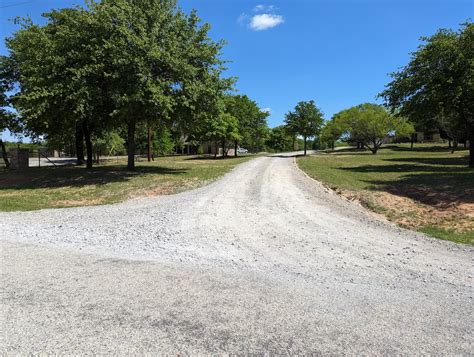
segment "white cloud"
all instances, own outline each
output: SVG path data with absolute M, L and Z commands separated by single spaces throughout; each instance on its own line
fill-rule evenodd
M 252 17 L 250 21 L 249 27 L 253 30 L 257 31 L 266 30 L 277 26 L 283 23 L 284 22 L 284 18 L 280 15 L 270 14 L 264 13 L 266 14 L 259 14 Z
M 237 22 L 239 24 L 245 24 L 243 23 L 247 22 L 248 16 L 247 14 L 243 13 L 238 17 Z
M 256 5 L 253 9 L 254 12 L 272 12 L 276 10 L 276 7 L 273 5 L 266 5 L 258 4 L 260 5 Z

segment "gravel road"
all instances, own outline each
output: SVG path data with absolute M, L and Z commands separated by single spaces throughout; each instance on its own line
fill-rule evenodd
M 205 187 L 175 195 L 133 200 L 113 205 L 0 214 L 1 250 L 1 327 L 0 352 L 135 354 L 139 353 L 196 354 L 200 353 L 339 354 L 473 354 L 473 330 L 474 252 L 472 247 L 449 243 L 397 228 L 330 192 L 298 170 L 291 156 L 259 157 L 239 166 L 221 179 Z

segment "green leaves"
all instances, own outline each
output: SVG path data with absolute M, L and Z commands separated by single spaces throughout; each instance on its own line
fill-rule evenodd
M 224 63 L 219 57 L 224 42 L 212 41 L 208 36 L 209 24 L 201 24 L 196 12 L 186 15 L 177 6 L 174 0 L 104 0 L 99 2 L 88 1 L 88 8 L 69 8 L 53 11 L 44 15 L 47 23 L 43 26 L 34 25 L 31 21 L 25 21 L 21 27 L 7 43 L 10 53 L 9 60 L 13 65 L 14 70 L 8 72 L 8 82 L 11 88 L 19 88 L 11 101 L 30 130 L 38 135 L 63 136 L 65 142 L 73 136 L 79 122 L 84 128 L 87 142 L 90 135 L 103 136 L 106 131 L 128 128 L 129 167 L 133 169 L 134 157 L 135 126 L 144 123 L 154 126 L 176 126 L 193 129 L 205 113 L 218 113 L 218 103 L 224 92 L 231 88 L 234 80 L 221 78 Z
M 293 112 L 286 113 L 285 122 L 288 132 L 292 133 L 294 136 L 299 135 L 303 136 L 304 142 L 304 153 L 306 156 L 306 144 L 307 138 L 315 136 L 319 134 L 322 125 L 324 121 L 322 111 L 316 106 L 314 101 L 313 100 L 306 102 L 299 102 L 296 106 Z
M 314 101 L 313 100 L 306 102 L 299 102 L 296 106 L 293 112 L 286 113 L 285 122 L 290 131 L 295 133 L 296 135 L 300 135 L 304 137 L 312 137 L 318 134 L 324 121 L 322 111 L 316 106 Z
M 382 106 L 375 104 L 366 103 L 344 110 L 334 115 L 333 119 L 329 123 L 329 128 L 324 130 L 330 132 L 324 135 L 334 135 L 333 138 L 339 133 L 339 137 L 343 136 L 348 140 L 354 142 L 360 142 L 375 154 L 388 136 L 395 135 L 403 137 L 409 135 L 414 132 L 414 127 L 405 118 L 393 116 Z
M 423 42 L 416 51 L 412 53 L 410 62 L 398 72 L 392 73 L 392 80 L 380 95 L 391 110 L 409 118 L 421 129 L 439 129 L 450 132 L 459 131 L 474 131 L 474 26 L 472 22 L 464 23 L 458 32 L 441 28 L 434 36 L 422 38 Z

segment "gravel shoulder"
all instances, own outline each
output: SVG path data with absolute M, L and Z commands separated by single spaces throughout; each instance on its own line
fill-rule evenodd
M 291 156 L 258 157 L 239 166 L 221 179 L 205 187 L 176 195 L 134 200 L 112 205 L 11 213 L 0 213 L 2 306 L 0 351 L 16 353 L 36 352 L 117 353 L 124 354 L 141 352 L 182 353 L 364 353 L 369 354 L 394 353 L 473 354 L 472 311 L 474 283 L 473 248 L 429 238 L 417 233 L 400 229 L 371 215 L 363 209 L 332 194 L 297 170 Z

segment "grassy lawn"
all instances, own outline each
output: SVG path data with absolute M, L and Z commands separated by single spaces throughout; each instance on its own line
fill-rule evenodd
M 375 155 L 365 151 L 343 150 L 298 159 L 299 166 L 312 177 L 324 183 L 348 198 L 356 200 L 378 213 L 385 215 L 388 219 L 406 227 L 419 230 L 436 237 L 463 243 L 474 244 L 474 170 L 467 168 L 468 158 L 468 151 L 458 151 L 452 154 L 446 146 L 430 146 L 418 144 L 413 150 L 407 145 L 388 146 L 382 149 Z
M 181 191 L 198 187 L 216 179 L 232 169 L 237 165 L 254 157 L 254 154 L 235 158 L 216 159 L 192 156 L 180 156 L 159 158 L 150 163 L 144 161 L 138 162 L 136 172 L 127 172 L 125 169 L 126 161 L 108 161 L 89 170 L 82 167 L 71 166 L 55 167 L 30 168 L 22 171 L 12 171 L 0 170 L 0 211 L 18 211 L 77 206 L 98 205 L 118 202 L 137 197 L 176 193 Z

